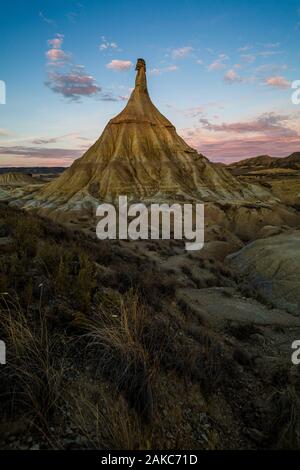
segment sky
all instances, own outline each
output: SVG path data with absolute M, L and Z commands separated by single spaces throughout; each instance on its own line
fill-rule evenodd
M 108 121 L 123 109 L 134 85 L 136 59 L 142 56 L 146 61 L 149 93 L 154 104 L 175 126 L 179 134 L 192 146 L 212 160 L 228 163 L 257 155 L 285 156 L 300 149 L 300 106 L 292 102 L 292 83 L 300 78 L 300 0 L 215 0 L 211 2 L 200 0 L 163 1 L 125 0 L 104 1 L 100 0 L 0 0 L 0 103 L 4 101 L 4 83 L 6 90 L 6 104 L 0 104 L 0 166 L 69 166 L 73 160 L 81 156 L 100 135 Z

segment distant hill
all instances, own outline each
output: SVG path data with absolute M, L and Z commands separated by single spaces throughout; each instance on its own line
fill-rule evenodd
M 275 159 L 277 160 L 273 162 L 272 167 L 281 168 L 283 168 L 300 169 L 300 152 L 295 152 L 288 156 L 289 157 Z
M 14 172 L 9 172 L 11 173 L 6 173 L 0 174 L 0 185 L 20 185 L 35 184 L 37 183 L 37 179 L 36 179 L 31 176 L 27 174 L 20 173 Z
M 62 167 L 4 167 L 0 168 L 0 175 L 6 173 L 21 173 L 29 175 L 48 174 L 58 174 L 63 172 L 66 168 Z
M 259 156 L 245 159 L 228 165 L 229 167 L 233 168 L 240 167 L 238 168 L 245 167 L 258 167 L 262 166 L 265 167 L 269 167 L 271 164 L 276 158 L 277 157 L 272 157 L 268 155 L 261 155 Z
M 300 152 L 295 152 L 290 155 L 286 157 L 278 158 L 280 157 L 272 157 L 268 155 L 263 155 L 255 157 L 242 160 L 231 164 L 226 167 L 235 174 L 245 174 L 253 172 L 268 170 L 285 169 L 296 170 L 300 170 Z

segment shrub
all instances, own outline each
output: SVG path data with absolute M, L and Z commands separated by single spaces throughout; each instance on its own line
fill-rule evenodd
M 124 449 L 130 450 L 143 449 L 149 449 L 151 446 L 151 429 L 145 430 L 143 425 L 134 411 L 129 409 L 125 399 L 120 395 L 111 394 L 112 391 L 102 385 L 97 385 L 97 389 L 91 385 L 78 383 L 66 396 L 66 406 L 70 411 L 71 420 L 76 428 L 76 434 L 84 437 L 83 448 L 115 450 Z
M 272 394 L 269 400 L 269 416 L 267 422 L 267 432 L 274 447 L 282 449 L 300 449 L 300 402 L 299 393 L 293 384 L 290 384 L 282 390 L 278 390 Z
M 17 301 L 9 297 L 5 302 L 5 307 L 1 307 L 0 312 L 1 329 L 7 346 L 8 358 L 3 375 L 1 395 L 3 400 L 10 402 L 10 409 L 18 412 L 22 409 L 29 422 L 47 428 L 48 421 L 55 411 L 61 392 L 63 372 L 63 365 L 62 358 L 55 364 L 56 352 L 61 339 L 54 335 L 49 336 L 45 315 L 41 312 L 32 326 Z
M 114 383 L 118 391 L 123 392 L 129 404 L 137 410 L 143 418 L 150 419 L 153 412 L 153 401 L 152 382 L 155 371 L 151 364 L 148 352 L 143 345 L 142 339 L 146 309 L 141 303 L 136 293 L 132 291 L 116 302 L 105 299 L 99 307 L 98 313 L 91 321 L 88 327 L 89 346 L 93 351 L 93 356 L 96 361 L 96 369 L 102 373 Z

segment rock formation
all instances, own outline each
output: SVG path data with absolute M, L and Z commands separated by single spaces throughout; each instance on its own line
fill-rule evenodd
M 282 308 L 291 313 L 296 315 L 300 315 L 300 296 L 299 287 L 300 265 L 300 230 L 294 230 L 267 238 L 258 240 L 246 246 L 239 251 L 228 258 L 229 264 L 242 275 L 244 287 L 258 293 L 265 301 L 278 308 Z
M 114 201 L 119 194 L 126 195 L 132 200 L 158 200 L 163 202 L 168 199 L 177 200 L 195 199 L 205 201 L 259 200 L 270 196 L 264 188 L 241 183 L 225 169 L 210 163 L 208 159 L 189 146 L 177 133 L 172 123 L 158 111 L 150 99 L 147 86 L 145 60 L 138 59 L 136 67 L 137 74 L 134 89 L 126 106 L 121 113 L 109 121 L 100 137 L 89 150 L 58 178 L 35 193 L 33 197 L 29 196 L 26 204 L 26 208 L 41 208 L 48 213 L 59 211 L 67 212 L 94 211 L 94 207 L 101 201 Z

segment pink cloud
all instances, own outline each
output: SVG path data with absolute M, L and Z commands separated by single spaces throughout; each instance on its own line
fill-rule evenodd
M 49 148 L 41 147 L 12 146 L 10 147 L 0 147 L 1 166 L 12 166 L 12 159 L 14 166 L 67 166 L 74 162 L 72 161 L 82 155 L 82 151 L 78 149 Z
M 225 64 L 222 64 L 224 63 L 218 61 L 214 61 L 214 62 L 208 65 L 208 69 L 209 71 L 213 71 L 220 70 L 225 68 Z
M 218 58 L 206 67 L 210 71 L 215 71 L 220 70 L 225 68 L 225 63 L 223 63 L 229 59 L 229 58 L 227 55 L 222 53 L 223 54 L 219 54 Z
M 69 57 L 70 56 L 63 51 L 64 50 L 53 48 L 55 49 L 51 49 L 45 53 L 49 61 L 51 62 L 64 61 L 68 59 Z
M 55 72 L 49 74 L 49 78 L 46 84 L 52 91 L 62 94 L 63 96 L 72 100 L 76 100 L 78 101 L 81 96 L 92 96 L 98 94 L 101 90 L 92 76 L 86 74 L 83 69 L 75 69 L 69 73 L 62 74 Z
M 218 161 L 226 163 L 230 163 L 241 159 L 259 155 L 266 154 L 273 156 L 286 156 L 292 152 L 300 150 L 300 136 L 290 137 L 281 136 L 275 139 L 269 136 L 256 136 L 245 138 L 237 138 L 233 136 L 232 138 L 220 139 L 216 137 L 208 137 L 203 134 L 202 129 L 185 129 L 180 132 L 181 136 L 193 147 L 213 161 Z
M 107 68 L 112 70 L 119 71 L 124 71 L 129 70 L 132 66 L 133 65 L 131 61 L 125 60 L 113 60 L 105 66 L 107 67 Z
M 227 71 L 224 76 L 224 81 L 230 84 L 242 82 L 243 80 L 240 76 L 235 70 L 231 69 Z
M 103 101 L 119 101 L 125 99 L 121 96 L 113 96 L 111 92 L 103 92 L 101 87 L 97 83 L 94 77 L 87 74 L 84 66 L 74 64 L 71 53 L 66 53 L 61 47 L 63 42 L 64 36 L 58 33 L 55 38 L 48 40 L 48 45 L 52 47 L 46 52 L 48 63 L 51 67 L 48 72 L 48 78 L 45 84 L 53 91 L 60 94 L 71 101 L 80 101 L 81 97 L 97 96 L 97 98 Z M 127 62 L 123 61 L 123 67 L 128 65 L 132 62 Z M 120 61 L 111 61 L 116 65 L 120 65 Z
M 197 117 L 202 114 L 204 110 L 203 106 L 199 106 L 197 107 L 189 108 L 185 110 L 184 114 L 188 117 Z
M 204 118 L 198 119 L 202 126 L 182 130 L 181 135 L 190 145 L 198 150 L 209 158 L 216 161 L 222 161 L 226 163 L 253 156 L 264 154 L 268 154 L 274 156 L 285 156 L 300 149 L 300 129 L 296 130 L 297 123 L 294 116 L 288 116 L 272 112 L 262 114 L 251 120 L 238 122 L 224 123 L 213 123 Z
M 49 46 L 52 46 L 52 48 L 59 49 L 61 48 L 63 42 L 64 36 L 59 34 L 58 34 L 56 38 L 52 39 L 49 39 L 47 42 Z
M 266 82 L 266 85 L 277 88 L 285 89 L 290 87 L 291 85 L 291 84 L 288 80 L 281 76 L 273 76 L 275 77 L 270 77 L 266 79 L 265 84 Z
M 269 113 L 264 113 L 251 120 L 231 123 L 213 123 L 204 118 L 200 119 L 199 121 L 204 129 L 215 132 L 225 132 L 230 133 L 234 132 L 239 134 L 244 133 L 260 133 L 277 136 L 297 136 L 299 133 L 287 125 L 291 117 L 271 112 Z
M 47 41 L 48 44 L 51 48 L 46 52 L 46 56 L 48 60 L 51 65 L 62 65 L 70 59 L 70 54 L 64 52 L 61 47 L 63 43 L 64 37 L 62 34 L 57 34 L 56 37 Z

